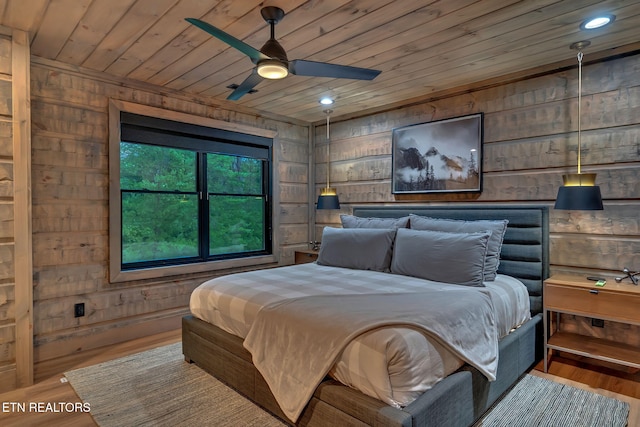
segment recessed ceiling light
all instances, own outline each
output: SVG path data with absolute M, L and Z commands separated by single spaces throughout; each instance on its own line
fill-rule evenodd
M 334 103 L 333 99 L 332 99 L 328 97 L 322 97 L 319 102 L 323 105 L 330 105 Z
M 600 28 L 611 23 L 615 20 L 615 15 L 608 14 L 610 15 L 603 15 L 595 17 L 589 19 L 584 21 L 580 26 L 581 29 L 586 30 L 590 30 Z

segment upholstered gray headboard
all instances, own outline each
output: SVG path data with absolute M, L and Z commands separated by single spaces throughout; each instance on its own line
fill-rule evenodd
M 527 286 L 530 297 L 532 315 L 542 312 L 542 283 L 549 275 L 548 208 L 544 206 L 500 206 L 496 207 L 459 205 L 455 206 L 415 206 L 399 205 L 397 206 L 357 206 L 353 208 L 353 215 L 361 217 L 400 217 L 413 214 L 437 218 L 445 218 L 463 220 L 494 219 L 505 219 L 509 220 L 502 247 L 498 272 L 518 278 Z

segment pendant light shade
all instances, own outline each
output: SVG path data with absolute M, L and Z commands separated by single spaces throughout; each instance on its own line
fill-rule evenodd
M 595 185 L 596 173 L 567 174 L 563 176 L 564 185 L 559 188 L 554 208 L 562 210 L 603 210 L 603 205 L 600 191 L 600 187 Z
M 340 209 L 339 199 L 336 192 L 335 188 L 330 188 L 326 187 L 328 188 L 323 188 L 317 202 L 317 209 Z
M 601 194 L 599 186 L 595 185 L 596 173 L 581 173 L 581 104 L 582 82 L 582 61 L 583 55 L 580 50 L 590 44 L 588 41 L 573 43 L 570 48 L 579 50 L 577 57 L 579 66 L 578 115 L 578 168 L 577 173 L 563 175 L 563 185 L 559 188 L 554 208 L 561 210 L 603 210 L 603 206 Z
M 339 199 L 335 188 L 331 188 L 329 184 L 330 162 L 330 153 L 329 149 L 330 145 L 329 135 L 329 125 L 330 115 L 332 110 L 328 109 L 323 111 L 328 115 L 326 120 L 327 136 L 327 182 L 326 187 L 322 189 L 317 201 L 317 209 L 327 210 L 332 209 L 340 209 Z
M 603 210 L 603 205 L 599 186 L 593 186 L 589 187 L 585 186 L 581 186 L 571 187 L 563 186 L 559 188 L 557 197 L 554 208 L 560 210 Z

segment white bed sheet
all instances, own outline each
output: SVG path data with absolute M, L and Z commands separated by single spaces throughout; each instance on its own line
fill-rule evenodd
M 325 266 L 309 263 L 299 265 L 240 273 L 211 279 L 195 289 L 191 296 L 190 309 L 194 316 L 241 338 L 245 338 L 257 313 L 262 306 L 286 299 L 313 295 L 408 292 L 429 289 L 445 289 L 459 286 L 392 274 Z M 432 339 L 415 329 L 399 327 L 375 329 L 362 335 L 347 346 L 329 374 L 342 383 L 395 407 L 406 406 L 439 381 L 462 366 L 463 361 Z M 500 338 L 530 319 L 529 297 L 526 287 L 515 278 L 499 274 L 495 281 L 484 283 L 490 293 L 495 312 L 496 325 Z

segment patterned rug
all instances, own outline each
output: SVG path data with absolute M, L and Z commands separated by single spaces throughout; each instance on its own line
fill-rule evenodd
M 532 375 L 527 374 L 474 426 L 479 427 L 569 427 L 626 427 L 629 413 L 629 404 L 618 400 Z
M 233 426 L 280 427 L 284 424 L 261 409 L 196 366 L 185 362 L 181 350 L 181 343 L 177 343 L 65 373 L 71 385 L 82 400 L 90 405 L 90 413 L 100 427 L 143 426 L 213 426 L 220 427 Z M 478 422 L 476 426 L 564 427 L 569 426 L 592 427 L 604 426 L 609 427 L 626 426 L 629 409 L 628 403 L 526 374 L 515 387 Z
M 280 427 L 284 424 L 196 366 L 185 362 L 182 352 L 181 343 L 177 343 L 65 373 L 68 380 L 80 398 L 90 405 L 90 413 L 100 427 L 146 426 L 218 426 L 222 427 L 231 426 Z

